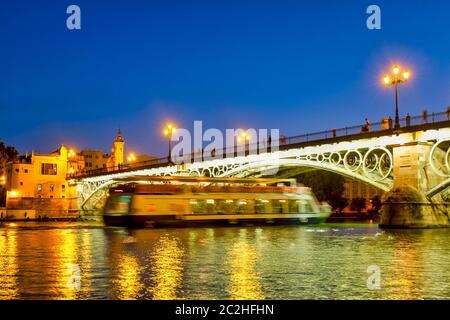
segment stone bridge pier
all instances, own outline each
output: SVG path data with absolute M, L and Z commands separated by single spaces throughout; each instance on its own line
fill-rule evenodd
M 413 141 L 408 143 L 392 146 L 393 157 L 394 161 L 393 172 L 394 183 L 393 188 L 384 195 L 381 215 L 380 228 L 428 228 L 449 227 L 449 213 L 450 207 L 445 193 L 441 193 L 431 196 L 429 190 L 443 182 L 445 178 L 437 174 L 430 160 L 442 163 L 449 162 L 444 158 L 448 157 L 448 153 L 438 148 L 433 148 L 433 142 Z

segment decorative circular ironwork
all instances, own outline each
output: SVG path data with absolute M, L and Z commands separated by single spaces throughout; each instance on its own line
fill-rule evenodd
M 343 163 L 344 161 L 344 167 L 348 170 L 352 171 L 353 172 L 357 171 L 361 166 L 362 165 L 363 157 L 360 151 L 356 150 L 348 150 L 344 156 Z
M 325 161 L 325 156 L 322 154 L 318 154 L 317 157 L 317 161 L 321 162 L 321 163 Z
M 435 143 L 432 148 L 429 155 L 429 162 L 432 169 L 437 175 L 444 177 L 448 177 L 450 174 L 449 158 L 450 154 L 450 138 L 446 138 Z M 444 161 L 436 159 L 435 154 L 439 150 L 445 152 Z
M 381 147 L 374 147 L 366 152 L 363 159 L 363 170 L 367 177 L 369 176 L 376 181 L 382 180 L 388 177 L 391 173 L 393 169 L 393 160 L 391 152 L 387 148 Z M 375 174 L 376 170 L 380 174 L 378 175 Z
M 338 152 L 332 152 L 329 156 L 329 161 L 331 164 L 338 165 L 341 163 L 342 159 L 342 157 L 340 153 Z

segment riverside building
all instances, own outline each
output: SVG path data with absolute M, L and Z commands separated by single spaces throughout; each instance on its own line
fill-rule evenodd
M 84 150 L 77 152 L 64 146 L 49 154 L 39 154 L 34 152 L 20 156 L 14 161 L 7 163 L 5 167 L 5 187 L 7 191 L 6 202 L 6 208 L 0 209 L 0 219 L 21 219 L 58 218 L 71 218 L 78 217 L 76 186 L 68 184 L 68 176 L 96 169 L 97 166 L 114 170 L 124 163 L 124 146 L 125 142 L 119 130 L 110 155 L 94 150 Z

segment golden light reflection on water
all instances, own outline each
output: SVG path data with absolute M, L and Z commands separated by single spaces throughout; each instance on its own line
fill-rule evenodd
M 84 296 L 88 296 L 92 289 L 92 258 L 93 260 L 92 253 L 92 244 L 93 240 L 92 233 L 88 232 L 88 230 L 83 230 L 80 241 L 81 245 L 79 252 L 80 267 L 82 272 L 81 277 L 81 286 L 80 291 Z
M 119 274 L 118 278 L 113 281 L 116 288 L 118 292 L 117 297 L 118 299 L 129 300 L 136 299 L 140 296 L 140 292 L 144 286 L 140 280 L 140 276 L 142 272 L 142 268 L 138 261 L 136 257 L 128 253 L 123 253 L 118 260 L 118 267 Z
M 395 291 L 391 292 L 388 299 L 424 299 L 423 292 L 424 282 L 423 273 L 416 271 L 424 269 L 424 259 L 427 259 L 416 243 L 411 243 L 408 239 L 404 239 L 402 234 L 400 234 L 393 243 L 393 247 L 391 265 L 389 269 L 392 275 L 387 275 L 389 278 L 388 286 L 395 288 Z M 426 242 L 426 237 L 419 231 L 411 231 L 412 234 L 414 232 L 421 237 L 423 242 Z
M 184 251 L 183 249 L 177 240 L 164 236 L 159 239 L 155 245 L 155 251 L 152 257 L 153 273 L 153 281 L 154 285 L 151 291 L 153 299 L 158 300 L 168 300 L 177 299 L 177 292 L 182 282 L 183 270 L 184 268 L 183 263 Z
M 256 262 L 258 257 L 257 252 L 252 244 L 248 243 L 248 241 L 245 237 L 245 233 L 241 233 L 239 239 L 231 248 L 226 258 L 228 265 L 230 276 L 229 288 L 228 290 L 231 296 L 231 299 L 243 299 L 247 300 L 258 299 L 264 299 L 264 296 L 259 275 L 256 268 Z
M 0 279 L 0 299 L 13 299 L 18 296 L 17 275 L 18 271 L 17 254 L 17 231 L 13 229 L 0 234 L 0 270 L 1 274 Z
M 59 295 L 58 299 L 74 299 L 77 297 L 77 293 L 81 287 L 81 271 L 80 267 L 77 263 L 77 240 L 76 236 L 72 230 L 60 230 L 58 240 L 58 257 L 55 262 L 57 264 L 55 268 L 57 275 L 57 291 L 59 291 Z

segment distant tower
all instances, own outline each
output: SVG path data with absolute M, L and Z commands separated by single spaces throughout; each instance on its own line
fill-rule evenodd
M 117 136 L 114 141 L 114 146 L 112 150 L 113 155 L 114 159 L 114 167 L 118 167 L 118 166 L 123 164 L 124 162 L 124 146 L 125 142 L 121 134 L 120 127 L 118 130 Z

